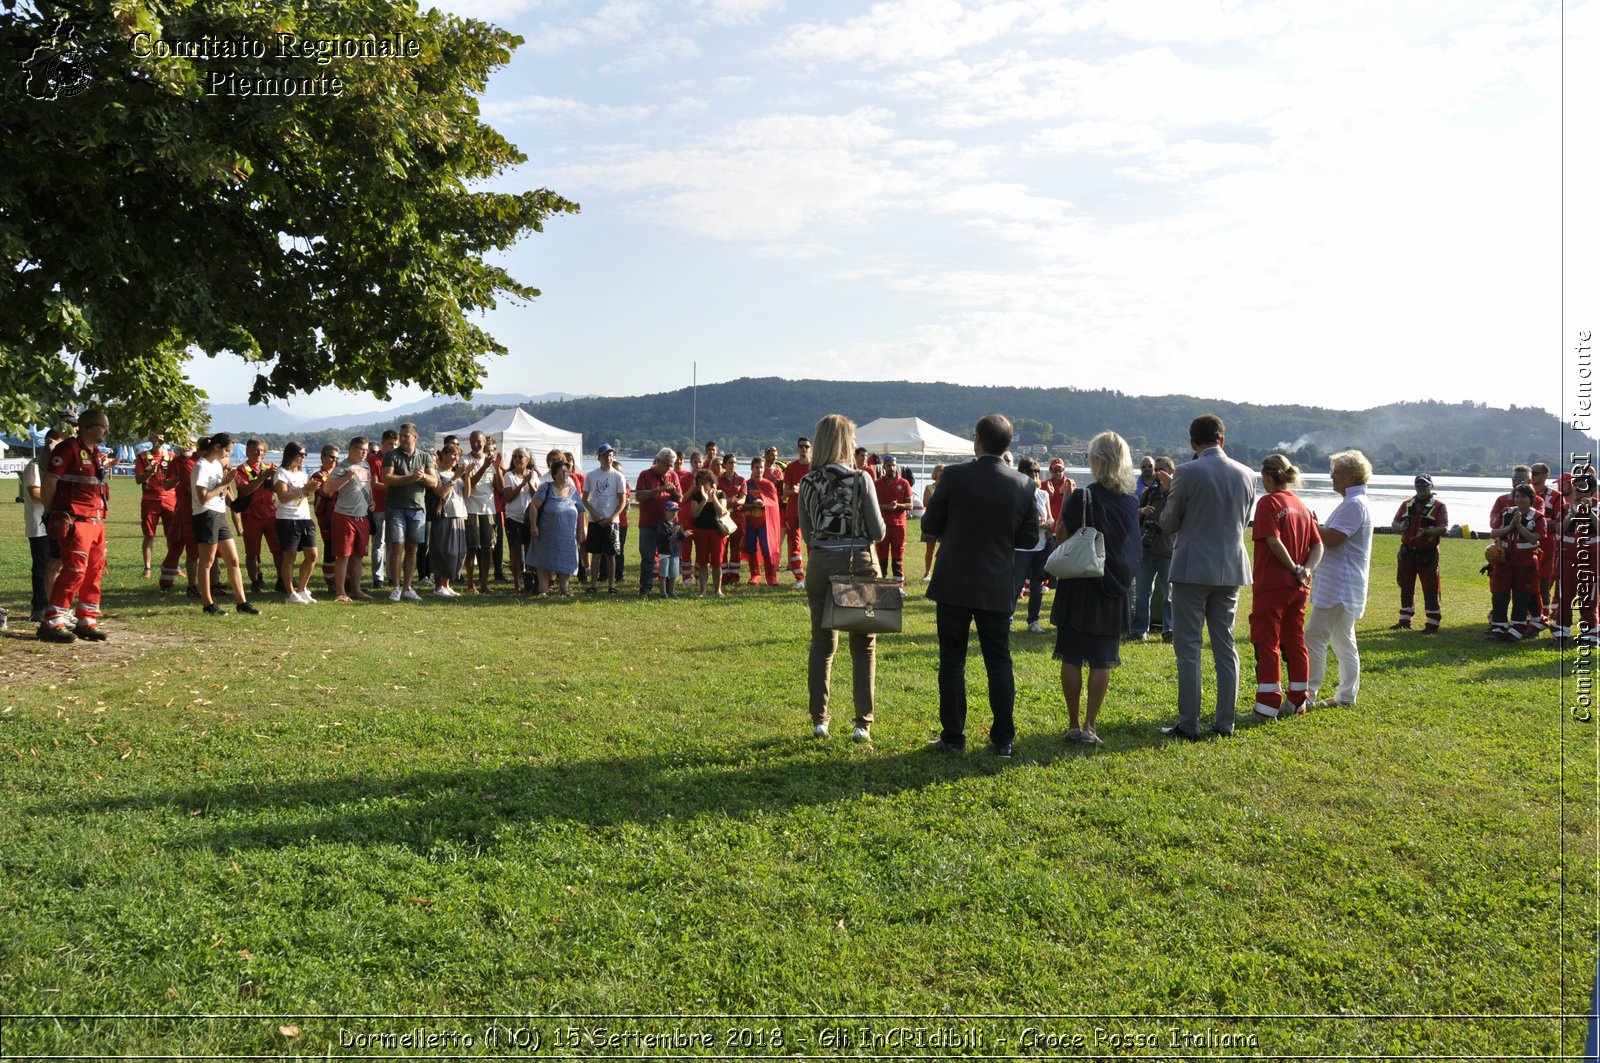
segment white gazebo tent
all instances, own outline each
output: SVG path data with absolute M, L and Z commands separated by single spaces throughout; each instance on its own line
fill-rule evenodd
M 471 432 L 480 431 L 495 441 L 500 452 L 508 457 L 511 451 L 519 447 L 528 449 L 537 467 L 543 472 L 547 451 L 557 448 L 571 452 L 581 460 L 584 453 L 582 434 L 556 428 L 533 417 L 520 408 L 514 407 L 493 412 L 477 422 L 464 427 L 435 434 L 435 448 L 441 447 L 446 435 L 457 435 L 465 450 Z
M 961 455 L 969 457 L 973 456 L 973 441 L 947 432 L 916 417 L 880 418 L 858 428 L 856 432 L 857 445 L 873 451 L 922 456 L 925 462 L 926 455 Z

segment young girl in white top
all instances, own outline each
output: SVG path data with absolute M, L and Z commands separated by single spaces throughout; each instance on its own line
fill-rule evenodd
M 231 436 L 222 433 L 201 441 L 191 483 L 195 530 L 199 549 L 198 572 L 207 574 L 220 555 L 225 566 L 238 613 L 257 614 L 258 610 L 246 600 L 238 559 L 227 511 L 225 493 L 231 481 L 227 459 L 232 447 Z M 202 578 L 199 583 L 204 613 L 220 616 L 225 611 L 213 601 L 210 578 Z
M 438 453 L 437 486 L 431 488 L 442 501 L 442 514 L 433 523 L 429 536 L 430 562 L 436 586 L 435 596 L 453 598 L 461 596 L 451 585 L 459 573 L 466 551 L 466 521 L 467 477 L 459 460 L 460 450 L 455 444 L 448 444 Z
M 294 557 L 297 552 L 302 554 L 298 577 L 292 580 L 288 601 L 297 604 L 312 604 L 316 601 L 309 592 L 309 582 L 318 555 L 317 532 L 309 500 L 317 491 L 324 477 L 308 475 L 304 469 L 305 449 L 300 442 L 291 441 L 286 444 L 272 486 L 278 501 L 276 512 L 276 530 L 281 550 L 280 563 L 283 572 L 292 574 Z

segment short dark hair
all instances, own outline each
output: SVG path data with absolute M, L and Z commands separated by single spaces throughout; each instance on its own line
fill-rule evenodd
M 395 429 L 385 429 L 381 436 L 381 442 L 386 442 L 392 440 L 398 440 L 399 432 Z
M 357 446 L 364 446 L 368 445 L 368 440 L 363 436 L 356 436 L 351 439 L 349 445 L 352 449 Z
M 1002 413 L 989 413 L 979 419 L 975 428 L 976 439 L 983 451 L 988 454 L 1002 455 L 1010 446 L 1014 433 L 1012 422 Z
M 1194 419 L 1190 426 L 1190 440 L 1193 445 L 1214 445 L 1220 443 L 1225 433 L 1225 426 L 1222 420 L 1215 415 L 1205 414 Z
M 812 439 L 807 436 L 799 436 L 797 439 L 797 446 L 801 445 L 812 446 Z

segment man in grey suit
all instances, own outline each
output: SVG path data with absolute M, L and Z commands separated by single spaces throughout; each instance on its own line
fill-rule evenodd
M 932 743 L 933 749 L 950 752 L 964 752 L 967 702 L 965 672 L 970 629 L 976 626 L 987 675 L 992 720 L 990 743 L 997 757 L 1010 758 L 1015 731 L 1014 721 L 1015 681 L 1009 646 L 1010 620 L 1015 604 L 1013 574 L 1014 550 L 1033 547 L 1039 535 L 1032 480 L 1001 462 L 1013 436 L 1012 424 L 1003 414 L 991 413 L 976 424 L 975 461 L 945 467 L 922 520 L 922 531 L 938 537 L 941 550 L 926 595 L 937 604 L 941 736 Z
M 1190 439 L 1197 459 L 1178 468 L 1159 524 L 1163 531 L 1177 536 L 1169 576 L 1178 677 L 1178 724 L 1161 730 L 1168 737 L 1195 740 L 1199 738 L 1202 626 L 1209 630 L 1217 680 L 1217 704 L 1212 730 L 1223 737 L 1234 733 L 1239 664 L 1233 634 L 1239 586 L 1252 581 L 1251 564 L 1244 535 L 1255 501 L 1255 477 L 1251 470 L 1224 454 L 1225 428 L 1219 417 L 1205 414 L 1191 422 Z

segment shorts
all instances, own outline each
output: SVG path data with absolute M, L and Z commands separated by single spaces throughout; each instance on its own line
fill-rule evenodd
M 508 517 L 505 525 L 507 542 L 512 557 L 520 558 L 526 550 L 530 542 L 529 527 L 528 522 L 515 520 Z
M 494 539 L 495 514 L 468 514 L 465 519 L 466 546 L 468 550 L 493 548 Z
M 276 519 L 275 524 L 276 535 L 281 548 L 280 553 L 286 552 L 291 554 L 303 551 L 315 550 L 317 546 L 317 530 L 314 522 L 309 519 Z
M 1120 666 L 1120 637 L 1116 635 L 1096 635 L 1084 633 L 1065 627 L 1057 627 L 1056 632 L 1056 644 L 1053 656 L 1064 663 L 1092 669 L 1110 670 Z
M 337 512 L 333 514 L 330 541 L 333 558 L 354 557 L 365 557 L 369 549 L 370 537 L 370 525 L 367 517 L 351 517 Z
M 208 510 L 204 510 L 193 517 L 192 523 L 196 542 L 204 544 L 220 543 L 233 540 L 233 530 L 227 513 Z
M 384 514 L 385 535 L 387 543 L 391 545 L 408 543 L 421 544 L 427 542 L 427 521 L 425 508 L 390 508 Z
M 619 529 L 614 521 L 596 522 L 589 523 L 584 546 L 585 552 L 598 556 L 620 556 L 621 548 Z
M 164 507 L 158 502 L 141 501 L 140 515 L 142 532 L 145 537 L 153 537 L 171 520 L 174 510 L 168 507 Z

